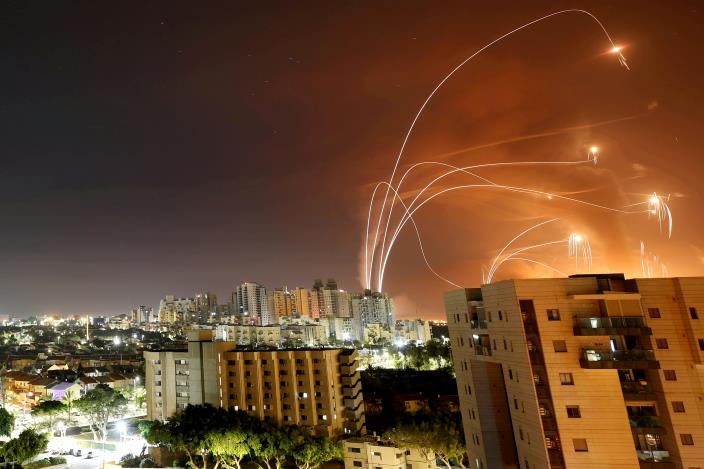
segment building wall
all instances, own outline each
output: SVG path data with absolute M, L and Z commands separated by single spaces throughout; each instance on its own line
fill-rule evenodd
M 415 448 L 400 448 L 380 442 L 377 438 L 370 437 L 366 438 L 352 438 L 344 441 L 344 469 L 396 469 L 400 468 L 407 469 L 428 469 L 437 467 L 435 463 L 435 454 L 431 451 L 421 451 Z
M 646 432 L 660 437 L 674 467 L 704 467 L 702 355 L 699 339 L 704 337 L 703 319 L 694 319 L 689 310 L 704 311 L 704 279 L 650 279 L 631 281 L 613 280 L 605 293 L 603 280 L 591 276 L 565 279 L 533 279 L 505 281 L 483 286 L 480 299 L 476 290 L 457 290 L 444 295 L 468 452 L 474 467 L 514 467 L 639 468 L 639 458 L 648 458 L 652 453 L 636 450 L 636 442 Z M 629 370 L 582 368 L 583 350 L 609 351 L 654 349 L 655 362 Z M 642 319 L 652 333 L 619 332 L 614 335 L 582 335 L 575 332 L 575 317 L 632 316 Z M 643 407 L 653 410 L 664 428 L 636 428 L 628 413 Z M 648 390 L 647 394 L 635 395 L 622 390 L 623 382 L 630 375 L 638 375 L 636 385 Z M 664 379 L 664 369 L 676 371 L 677 381 Z M 568 407 L 578 406 L 579 418 L 568 416 Z M 655 339 L 666 339 L 668 348 L 657 349 Z M 684 412 L 674 412 L 674 402 L 684 403 Z M 602 359 L 597 367 L 621 366 Z M 588 451 L 576 451 L 582 440 L 586 440 Z M 658 308 L 658 317 L 649 317 L 648 308 Z M 530 309 L 533 320 L 528 323 L 523 319 Z M 574 384 L 563 384 L 569 374 Z M 682 444 L 691 437 L 695 445 Z
M 165 420 L 187 405 L 208 403 L 217 406 L 242 410 L 258 418 L 283 425 L 294 424 L 311 427 L 315 434 L 333 436 L 342 434 L 357 435 L 365 432 L 364 407 L 356 351 L 345 349 L 237 350 L 233 342 L 190 340 L 186 351 L 145 352 L 145 383 L 147 395 L 147 419 Z

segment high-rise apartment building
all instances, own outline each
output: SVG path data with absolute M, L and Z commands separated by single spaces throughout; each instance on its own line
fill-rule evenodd
M 283 425 L 295 424 L 308 427 L 317 435 L 363 434 L 365 430 L 363 398 L 356 351 L 349 349 L 301 349 L 277 350 L 237 349 L 234 342 L 210 341 L 209 331 L 196 331 L 190 339 L 187 350 L 145 352 L 145 383 L 147 399 L 147 419 L 165 420 L 187 405 L 208 403 L 216 406 L 244 411 L 260 419 Z
M 196 306 L 193 298 L 177 298 L 172 295 L 168 295 L 160 301 L 158 313 L 158 319 L 160 323 L 170 324 L 181 323 L 189 323 L 193 321 L 196 314 Z
M 273 322 L 278 322 L 279 318 L 294 315 L 295 307 L 295 299 L 293 293 L 291 292 L 285 286 L 282 288 L 277 288 L 268 293 L 268 306 Z
M 351 300 L 351 312 L 360 328 L 359 336 L 362 337 L 364 333 L 364 328 L 369 324 L 383 324 L 392 331 L 395 325 L 395 311 L 393 299 L 388 296 L 388 294 L 379 292 L 373 292 L 367 290 L 362 294 L 352 295 Z
M 196 294 L 194 299 L 195 317 L 196 322 L 201 323 L 209 322 L 211 318 L 217 316 L 217 296 L 213 293 L 208 292 Z
M 455 290 L 444 295 L 468 454 L 473 468 L 663 468 L 704 469 L 704 278 L 625 279 L 621 274 L 573 276 L 569 278 L 507 280 L 472 289 Z
M 305 288 L 301 287 L 297 287 L 291 291 L 293 296 L 292 310 L 293 314 L 302 317 L 311 317 L 311 294 L 310 289 Z
M 153 321 L 153 308 L 149 306 L 141 305 L 131 311 L 130 315 L 130 319 L 132 323 L 136 325 L 148 323 Z
M 267 292 L 265 287 L 257 283 L 245 282 L 237 287 L 233 295 L 233 300 L 236 307 L 236 315 L 240 318 L 243 323 L 258 325 L 268 325 L 276 322 L 271 316 L 268 306 Z

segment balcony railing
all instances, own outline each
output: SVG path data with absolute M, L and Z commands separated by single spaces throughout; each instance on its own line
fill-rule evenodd
M 487 329 L 488 325 L 487 321 L 483 320 L 471 320 L 470 323 L 470 328 L 475 329 Z
M 643 384 L 637 381 L 625 381 L 621 383 L 621 388 L 625 398 L 632 400 L 650 400 L 654 399 L 654 394 L 652 389 L 649 384 Z
M 601 335 L 652 335 L 652 331 L 645 323 L 644 319 L 639 316 L 609 316 L 605 317 L 574 318 L 574 334 L 586 336 Z
M 647 415 L 642 415 L 640 416 L 629 416 L 629 423 L 632 428 L 643 429 L 659 428 L 663 428 L 663 424 L 659 417 L 655 416 Z
M 659 369 L 660 365 L 655 357 L 655 353 L 651 350 L 608 351 L 602 351 L 590 349 L 583 349 L 580 364 L 582 368 L 591 369 Z

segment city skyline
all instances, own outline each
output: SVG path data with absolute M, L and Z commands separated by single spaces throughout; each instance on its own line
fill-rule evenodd
M 374 183 L 385 179 L 413 113 L 439 77 L 486 41 L 554 9 L 553 3 L 513 4 L 506 10 L 457 2 L 438 11 L 429 4 L 409 3 L 402 11 L 391 5 L 330 5 L 311 10 L 289 6 L 217 7 L 144 6 L 138 13 L 127 7 L 85 4 L 8 7 L 3 37 L 6 73 L 0 78 L 5 102 L 1 128 L 3 216 L 0 312 L 8 314 L 75 313 L 119 314 L 171 294 L 212 291 L 223 297 L 244 280 L 258 281 L 270 288 L 310 284 L 317 276 L 335 277 L 347 291 L 363 290 L 362 251 L 366 205 Z M 409 146 L 408 164 L 433 156 L 454 165 L 517 160 L 583 158 L 585 144 L 601 147 L 599 166 L 548 176 L 532 168 L 517 174 L 490 170 L 484 174 L 512 184 L 527 176 L 538 189 L 581 196 L 606 205 L 633 203 L 649 193 L 670 194 L 676 221 L 673 238 L 666 242 L 650 220 L 615 219 L 589 209 L 577 211 L 495 194 L 483 194 L 470 203 L 462 196 L 449 197 L 416 215 L 434 265 L 467 287 L 481 284 L 480 270 L 515 233 L 547 216 L 569 216 L 567 230 L 587 230 L 594 248 L 594 271 L 615 271 L 638 277 L 641 240 L 676 275 L 701 275 L 703 258 L 698 211 L 702 196 L 698 181 L 704 164 L 696 155 L 703 125 L 699 79 L 703 66 L 692 45 L 700 42 L 699 10 L 686 1 L 673 6 L 652 5 L 634 11 L 626 5 L 590 7 L 623 47 L 632 70 L 625 72 L 605 52 L 594 25 L 580 17 L 545 23 L 495 50 L 451 81 L 424 116 Z M 404 317 L 442 318 L 442 292 L 450 289 L 426 271 L 411 230 L 405 228 L 388 268 L 385 286 Z M 459 150 L 539 133 L 557 134 L 468 153 L 448 155 Z M 543 269 L 508 264 L 498 277 L 548 276 Z M 547 258 L 566 268 L 559 252 L 546 252 Z

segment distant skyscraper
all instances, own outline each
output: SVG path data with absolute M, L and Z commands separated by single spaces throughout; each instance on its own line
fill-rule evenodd
M 339 289 L 335 279 L 330 278 L 324 286 L 321 280 L 315 280 L 313 288 L 310 292 L 311 296 L 311 317 L 317 319 L 323 319 L 335 317 L 350 317 L 350 295 L 344 291 Z
M 211 313 L 217 313 L 217 296 L 213 293 L 207 292 L 205 293 L 200 293 L 195 295 L 194 303 L 196 315 L 196 319 L 198 323 L 204 323 L 209 321 L 211 317 Z
M 274 323 L 278 322 L 279 318 L 292 315 L 294 310 L 294 304 L 295 300 L 293 295 L 285 286 L 282 288 L 277 288 L 269 292 L 268 297 L 268 306 L 271 319 Z
M 234 297 L 235 301 L 237 314 L 244 323 L 258 325 L 269 325 L 275 322 L 269 312 L 267 294 L 266 288 L 258 283 L 245 282 L 237 287 Z
M 351 300 L 352 314 L 360 328 L 360 336 L 362 336 L 365 326 L 369 324 L 382 324 L 393 330 L 395 323 L 395 309 L 393 301 L 386 293 L 374 292 L 367 290 L 362 294 L 353 295 Z
M 298 316 L 305 317 L 311 317 L 311 290 L 302 287 L 298 287 L 291 291 L 293 296 L 292 310 L 293 314 Z
M 195 317 L 196 311 L 195 302 L 193 298 L 177 298 L 172 295 L 168 295 L 160 301 L 158 316 L 159 323 L 169 324 L 182 323 L 191 323 Z
M 148 323 L 153 321 L 153 308 L 149 306 L 141 305 L 131 311 L 131 322 L 134 324 L 143 324 Z

